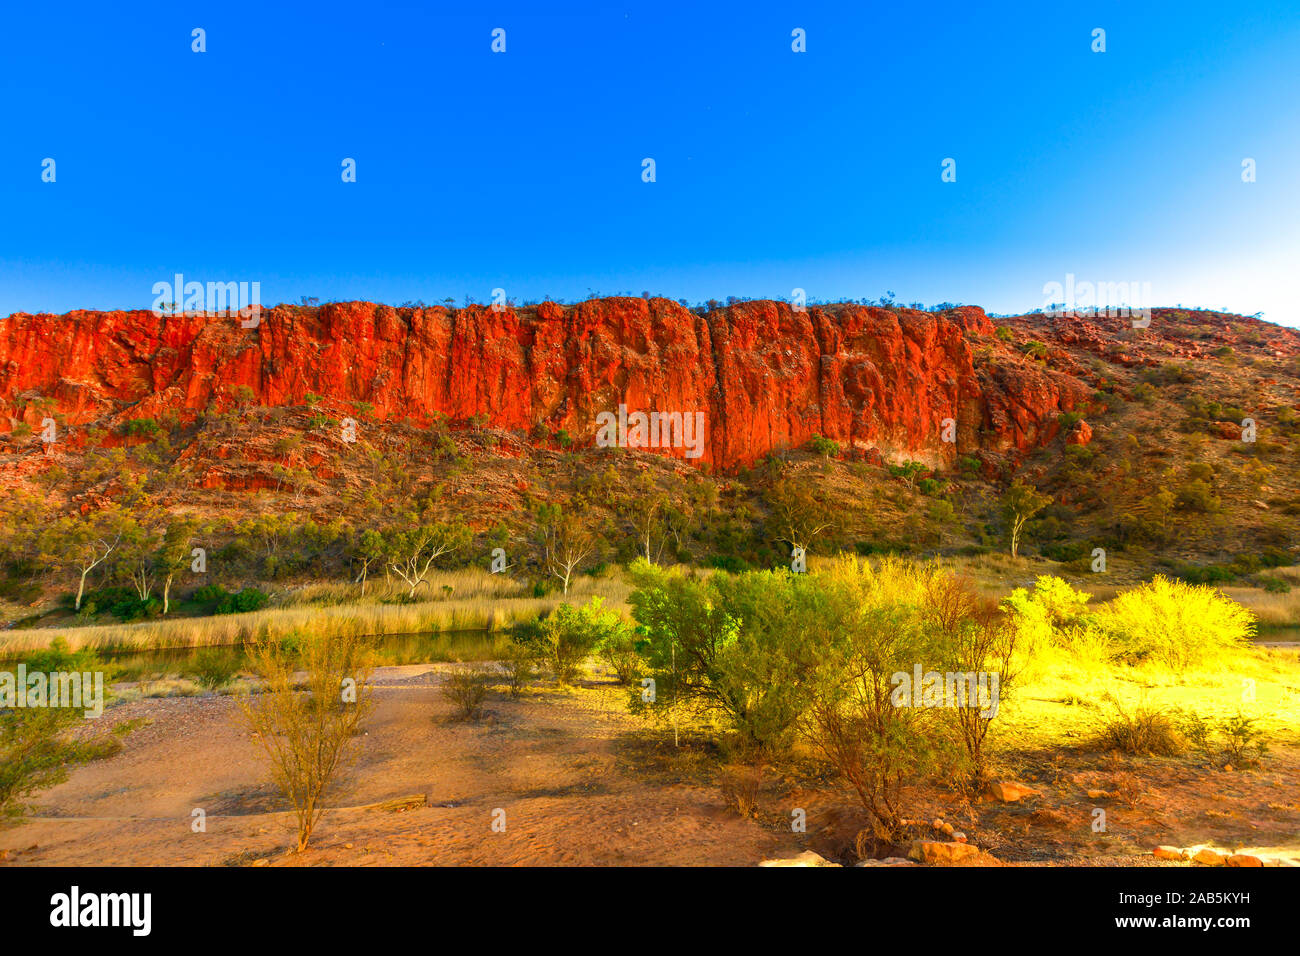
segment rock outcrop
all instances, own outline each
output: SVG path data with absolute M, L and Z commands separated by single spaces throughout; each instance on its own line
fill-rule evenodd
M 705 435 L 698 456 L 679 446 L 665 452 L 726 470 L 751 464 L 773 450 L 800 446 L 817 434 L 837 441 L 849 455 L 895 460 L 911 458 L 937 466 L 978 451 L 1025 451 L 1055 437 L 1058 413 L 1085 405 L 1091 390 L 1075 378 L 1014 356 L 980 363 L 972 343 L 996 342 L 989 318 L 979 308 L 963 307 L 942 314 L 841 304 L 798 311 L 785 302 L 746 301 L 700 314 L 667 299 L 605 298 L 570 306 L 548 303 L 526 308 L 397 308 L 361 302 L 263 309 L 257 328 L 242 328 L 238 317 L 191 316 L 159 317 L 147 311 L 17 315 L 0 320 L 0 433 L 24 421 L 35 429 L 51 410 L 60 413 L 73 443 L 91 422 L 106 427 L 174 412 L 185 419 L 244 400 L 267 406 L 302 404 L 311 393 L 335 410 L 365 402 L 378 420 L 484 419 L 489 427 L 526 433 L 566 431 L 579 448 L 596 442 L 598 413 L 607 412 L 704 413 Z

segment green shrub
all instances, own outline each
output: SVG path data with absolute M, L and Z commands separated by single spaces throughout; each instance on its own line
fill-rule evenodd
M 624 625 L 613 629 L 603 637 L 598 647 L 599 656 L 615 674 L 620 684 L 632 687 L 640 678 L 643 662 L 638 649 L 640 638 L 631 627 Z
M 888 471 L 891 476 L 901 479 L 911 488 L 919 476 L 929 470 L 925 464 L 911 460 L 907 460 L 901 463 L 888 465 Z
M 1060 413 L 1057 417 L 1057 424 L 1062 431 L 1067 430 L 1083 419 L 1082 413 L 1072 411 Z
M 1264 590 L 1269 593 L 1288 593 L 1292 590 L 1292 586 L 1285 580 L 1274 576 L 1261 576 L 1259 580 Z
M 708 560 L 711 567 L 731 573 L 741 573 L 752 569 L 750 564 L 742 558 L 734 555 L 714 555 Z
M 587 605 L 580 607 L 566 603 L 559 606 L 541 625 L 538 646 L 542 658 L 559 683 L 570 683 L 579 675 L 583 662 L 602 642 L 615 639 L 626 626 L 618 612 L 603 609 L 603 599 L 595 596 Z
M 816 454 L 829 458 L 838 457 L 840 452 L 840 446 L 838 442 L 825 438 L 820 435 L 815 435 L 808 441 L 808 446 L 809 450 Z
M 949 483 L 945 480 L 936 478 L 925 478 L 920 481 L 917 486 L 919 491 L 924 495 L 931 497 L 936 497 L 943 494 L 946 490 Z
M 124 424 L 122 430 L 124 435 L 130 437 L 151 437 L 162 431 L 159 425 L 154 419 L 131 419 Z
M 752 748 L 778 750 L 788 745 L 801 709 L 802 679 L 813 647 L 797 639 L 814 627 L 820 632 L 827 622 L 808 619 L 808 602 L 795 600 L 801 576 L 785 570 L 751 572 L 734 577 L 715 575 L 703 581 L 678 569 L 666 570 L 638 560 L 628 569 L 636 589 L 629 598 L 642 640 L 638 647 L 644 662 L 644 676 L 653 681 L 655 700 L 646 702 L 639 687 L 632 689 L 632 710 L 656 716 L 671 716 L 679 712 L 695 717 L 719 719 Z
M 269 601 L 269 596 L 255 587 L 249 586 L 236 593 L 227 595 L 218 605 L 215 613 L 222 614 L 244 613 L 258 610 L 266 606 Z
M 1202 756 L 1214 763 L 1224 763 L 1237 767 L 1256 766 L 1269 750 L 1263 732 L 1258 728 L 1256 719 L 1239 713 L 1214 723 L 1195 713 L 1184 714 L 1181 730 L 1184 736 Z M 1216 742 L 1216 737 L 1222 735 L 1222 743 Z
M 84 716 L 84 708 L 46 706 L 42 707 L 12 707 L 0 709 L 0 817 L 21 815 L 27 808 L 22 801 L 31 794 L 65 780 L 72 766 L 108 754 L 101 744 L 70 740 L 66 732 Z M 103 663 L 89 650 L 70 651 L 65 640 L 59 636 L 47 649 L 29 654 L 23 662 L 29 673 L 78 672 L 102 672 L 106 695 L 113 669 Z
M 190 600 L 196 603 L 209 604 L 218 603 L 222 601 L 228 596 L 228 592 L 222 587 L 218 585 L 206 585 L 194 590 L 190 595 Z
M 1221 506 L 1221 500 L 1212 494 L 1212 490 L 1208 482 L 1199 478 L 1185 482 L 1178 492 L 1176 505 L 1180 510 L 1201 513 L 1211 513 L 1219 511 Z
M 162 602 L 156 598 L 142 599 L 133 593 L 129 598 L 114 604 L 109 608 L 110 612 L 120 620 L 124 622 L 159 616 L 162 610 Z
M 1043 545 L 1040 549 L 1044 556 L 1062 563 L 1066 563 L 1080 560 L 1086 555 L 1090 554 L 1090 549 L 1087 543 L 1082 541 L 1062 541 Z

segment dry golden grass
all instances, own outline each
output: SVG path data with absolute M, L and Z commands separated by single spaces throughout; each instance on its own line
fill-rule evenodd
M 360 584 L 349 582 L 313 582 L 289 588 L 274 595 L 271 605 L 281 607 L 337 605 L 362 605 L 394 603 L 405 598 L 409 588 L 394 579 L 387 582 L 381 574 L 368 581 L 364 593 Z M 492 574 L 479 568 L 468 568 L 458 570 L 433 573 L 417 591 L 417 597 L 429 601 L 451 600 L 464 601 L 487 599 L 494 601 L 512 598 L 527 597 L 530 593 L 526 583 L 504 574 Z
M 1254 613 L 1261 627 L 1293 627 L 1300 626 L 1300 589 L 1287 593 L 1271 593 L 1258 588 L 1240 587 L 1222 587 L 1222 592 Z
M 286 600 L 278 596 L 274 606 L 248 613 L 97 626 L 46 628 L 9 632 L 0 638 L 0 657 L 45 648 L 57 637 L 63 637 L 71 649 L 147 648 L 152 649 L 234 645 L 265 639 L 276 639 L 295 633 L 302 636 L 323 635 L 384 636 L 449 631 L 493 631 L 549 613 L 562 602 L 585 603 L 593 596 L 603 596 L 606 606 L 624 612 L 630 587 L 618 573 L 576 579 L 567 598 L 557 592 L 538 598 L 517 593 L 508 597 L 509 584 L 492 582 L 486 572 L 466 570 L 433 577 L 433 593 L 440 593 L 444 582 L 455 588 L 450 597 L 434 600 L 389 604 L 377 603 L 378 597 L 368 592 L 367 603 L 334 603 L 345 599 L 350 585 L 317 584 L 298 589 Z M 461 597 L 467 591 L 475 596 Z
M 1156 665 L 1128 666 L 1093 661 L 1057 648 L 1044 649 L 1024 682 L 1016 689 L 1006 713 L 1005 742 L 1020 749 L 1087 743 L 1095 734 L 1111 698 L 1126 709 L 1149 708 L 1172 714 L 1182 711 L 1220 720 L 1239 713 L 1256 718 L 1270 741 L 1300 745 L 1300 656 L 1293 650 L 1249 647 L 1204 667 L 1174 671 Z

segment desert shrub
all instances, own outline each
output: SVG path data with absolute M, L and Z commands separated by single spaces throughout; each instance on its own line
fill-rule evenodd
M 1209 483 L 1201 478 L 1196 478 L 1185 483 L 1178 492 L 1176 507 L 1180 510 L 1201 513 L 1212 513 L 1220 510 L 1221 500 L 1213 494 Z
M 1097 612 L 1096 621 L 1123 659 L 1135 662 L 1151 660 L 1171 668 L 1180 669 L 1208 663 L 1246 644 L 1255 632 L 1255 617 L 1243 607 L 1209 586 L 1188 584 L 1157 575 L 1151 582 L 1123 593 Z
M 1076 590 L 1062 578 L 1051 575 L 1043 575 L 1036 578 L 1033 590 L 1016 587 L 1001 604 L 1011 616 L 1019 635 L 1021 650 L 1030 658 L 1046 647 L 1053 646 L 1079 651 L 1087 645 L 1090 651 L 1095 649 L 1085 640 L 1089 622 L 1085 607 L 1091 594 Z
M 714 568 L 736 574 L 751 570 L 750 564 L 741 557 L 733 555 L 718 555 L 712 556 L 709 560 L 709 565 Z
M 293 652 L 280 642 L 260 642 L 250 653 L 250 667 L 265 680 L 262 692 L 239 700 L 240 712 L 268 755 L 272 780 L 294 809 L 298 829 L 298 852 L 305 850 L 323 809 L 323 801 L 338 773 L 355 754 L 354 742 L 361 722 L 371 703 L 366 684 L 370 672 L 369 653 L 357 635 L 342 634 L 301 638 Z M 305 686 L 300 687 L 292 680 L 297 670 L 306 670 Z
M 1223 750 L 1229 764 L 1236 766 L 1256 765 L 1268 751 L 1264 733 L 1257 725 L 1257 719 L 1236 713 L 1221 722 L 1220 729 L 1224 739 Z
M 603 641 L 613 638 L 626 626 L 618 612 L 603 609 L 603 599 L 595 596 L 588 604 L 581 607 L 563 603 L 542 623 L 537 645 L 541 655 L 556 679 L 561 683 L 571 683 L 580 673 L 583 662 Z
M 1154 400 L 1156 392 L 1154 387 L 1151 383 L 1143 381 L 1134 386 L 1132 393 L 1134 400 L 1146 404 L 1150 404 Z
M 1054 628 L 1062 628 L 1075 623 L 1085 614 L 1087 603 L 1092 595 L 1077 590 L 1062 578 L 1051 575 L 1044 575 L 1036 578 L 1032 600 L 1043 608 Z
M 930 469 L 923 463 L 911 460 L 907 460 L 900 463 L 888 465 L 888 471 L 891 476 L 901 479 L 911 489 L 918 477 Z
M 37 791 L 53 786 L 67 778 L 71 765 L 76 762 L 77 747 L 64 739 L 64 732 L 76 722 L 81 712 L 65 708 L 30 707 L 0 710 L 0 816 L 20 816 L 27 808 L 21 801 L 25 797 Z
M 642 638 L 637 647 L 644 661 L 643 676 L 654 682 L 654 701 L 644 701 L 639 687 L 632 690 L 632 710 L 667 717 L 681 711 L 698 718 L 717 718 L 754 748 L 780 750 L 788 744 L 801 709 L 803 675 L 810 666 L 813 633 L 819 633 L 825 625 L 813 617 L 814 589 L 807 582 L 812 580 L 785 570 L 752 572 L 733 577 L 715 575 L 704 581 L 677 569 L 665 570 L 638 560 L 629 571 L 637 590 L 628 598 Z
M 159 433 L 161 429 L 159 425 L 154 419 L 129 419 L 122 427 L 122 433 L 128 437 L 151 437 Z
M 1066 431 L 1083 419 L 1083 414 L 1076 411 L 1058 413 L 1057 420 L 1058 427 L 1063 431 Z
M 951 501 L 940 498 L 931 502 L 927 512 L 929 519 L 937 525 L 944 526 L 953 522 L 956 516 L 956 510 Z
M 238 671 L 238 659 L 235 654 L 216 648 L 205 648 L 196 653 L 190 668 L 197 683 L 206 689 L 215 691 L 229 684 Z
M 1188 384 L 1196 380 L 1196 375 L 1185 367 L 1172 363 L 1166 363 L 1155 369 L 1146 369 L 1141 374 L 1144 380 L 1154 385 Z
M 1087 542 L 1079 541 L 1063 541 L 1043 545 L 1040 549 L 1042 554 L 1046 557 L 1062 563 L 1077 562 L 1090 552 Z
M 156 598 L 140 599 L 137 595 L 133 594 L 123 600 L 112 604 L 109 608 L 109 612 L 123 622 L 127 622 L 143 619 L 147 617 L 156 617 L 160 615 L 162 610 L 162 602 Z
M 219 585 L 205 585 L 195 589 L 190 593 L 189 600 L 201 604 L 213 604 L 218 603 L 226 598 L 229 592 Z
M 87 589 L 82 599 L 82 612 L 90 616 L 98 610 L 110 610 L 119 605 L 134 600 L 138 600 L 138 596 L 132 588 L 115 586 Z M 68 593 L 60 596 L 60 604 L 69 609 L 75 608 L 76 593 Z
M 637 646 L 640 639 L 633 629 L 620 621 L 621 626 L 610 630 L 598 645 L 599 656 L 615 674 L 622 685 L 631 686 L 637 683 L 641 674 L 643 662 Z
M 1183 735 L 1201 755 L 1212 762 L 1223 763 L 1238 767 L 1255 766 L 1269 751 L 1263 732 L 1257 725 L 1257 719 L 1239 713 L 1214 723 L 1195 713 L 1184 714 L 1180 730 Z
M 1111 713 L 1103 717 L 1097 731 L 1097 743 L 1101 748 L 1133 755 L 1178 756 L 1186 750 L 1186 744 L 1173 718 L 1168 712 L 1152 706 L 1140 705 L 1127 711 L 1119 700 L 1108 695 L 1107 700 L 1111 706 Z
M 442 693 L 452 705 L 455 718 L 461 720 L 473 720 L 479 717 L 488 691 L 489 675 L 479 667 L 469 664 L 457 664 L 452 667 L 442 687 Z
M 505 674 L 511 698 L 518 699 L 531 681 L 537 660 L 537 653 L 535 647 L 510 638 L 500 656 L 499 662 Z
M 82 718 L 90 704 L 83 700 L 84 707 L 32 707 L 0 706 L 0 817 L 19 816 L 27 810 L 24 800 L 27 796 L 62 782 L 76 764 L 108 754 L 98 744 L 71 741 L 65 733 Z M 29 674 L 63 672 L 104 673 L 105 696 L 112 672 L 93 653 L 86 650 L 71 652 L 62 637 L 55 639 L 49 648 L 28 655 L 23 661 Z
M 831 600 L 822 615 L 827 624 L 827 645 L 818 652 L 818 664 L 807 681 L 809 701 L 800 724 L 808 740 L 854 791 L 871 818 L 871 837 L 878 843 L 896 842 L 902 830 L 902 796 L 904 785 L 951 766 L 956 758 L 950 736 L 943 732 L 942 708 L 902 706 L 895 703 L 896 674 L 910 674 L 918 662 L 943 660 L 944 653 L 932 628 L 926 628 L 917 595 L 925 592 L 934 570 L 885 560 L 878 569 L 853 558 L 840 559 L 828 576 Z
M 988 777 L 985 759 L 987 739 L 1003 701 L 1012 689 L 1018 676 L 1017 646 L 1020 632 L 1013 615 L 979 594 L 969 579 L 944 574 L 931 576 L 926 585 L 926 597 L 922 612 L 925 625 L 938 645 L 942 666 L 950 673 L 975 675 L 976 684 L 960 687 L 966 699 L 946 702 L 954 705 L 942 712 L 950 718 L 966 756 L 969 782 L 978 788 Z
M 829 458 L 839 457 L 840 447 L 839 443 L 833 440 L 825 438 L 820 435 L 814 435 L 809 441 L 807 445 L 808 449 L 814 453 Z
M 917 486 L 919 491 L 924 495 L 931 497 L 935 497 L 941 495 L 946 491 L 948 484 L 946 480 L 935 478 L 926 478 L 919 481 Z
M 1288 593 L 1292 590 L 1292 586 L 1288 582 L 1283 579 L 1278 577 L 1265 575 L 1259 578 L 1259 582 L 1261 586 L 1266 592 L 1279 594 Z
M 723 767 L 720 774 L 719 788 L 726 806 L 744 819 L 757 816 L 758 797 L 762 786 L 763 774 L 761 765 L 751 764 L 736 764 Z

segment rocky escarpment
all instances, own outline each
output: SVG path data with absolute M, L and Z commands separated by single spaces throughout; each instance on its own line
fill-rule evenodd
M 994 329 L 981 309 L 966 306 L 940 314 L 842 304 L 797 311 L 786 303 L 750 300 L 700 314 L 667 299 L 605 298 L 570 306 L 548 303 L 526 308 L 397 308 L 361 302 L 265 309 L 256 328 L 242 328 L 239 319 L 208 316 L 159 317 L 147 311 L 17 315 L 0 320 L 0 433 L 58 414 L 62 440 L 78 444 L 91 424 L 107 429 L 131 419 L 157 419 L 175 412 L 183 421 L 242 400 L 269 406 L 301 404 L 313 395 L 334 410 L 364 402 L 377 420 L 477 419 L 491 427 L 535 434 L 565 430 L 579 448 L 596 442 L 598 413 L 615 411 L 704 412 L 705 432 L 700 463 L 726 469 L 750 464 L 774 449 L 800 446 L 816 433 L 835 440 L 851 453 L 940 464 L 979 450 L 1028 450 L 1055 435 L 1057 414 L 1085 403 L 1091 390 L 1075 378 L 1026 361 L 981 363 L 975 358 L 980 341 L 990 341 Z M 666 453 L 685 457 L 686 448 L 667 448 Z

